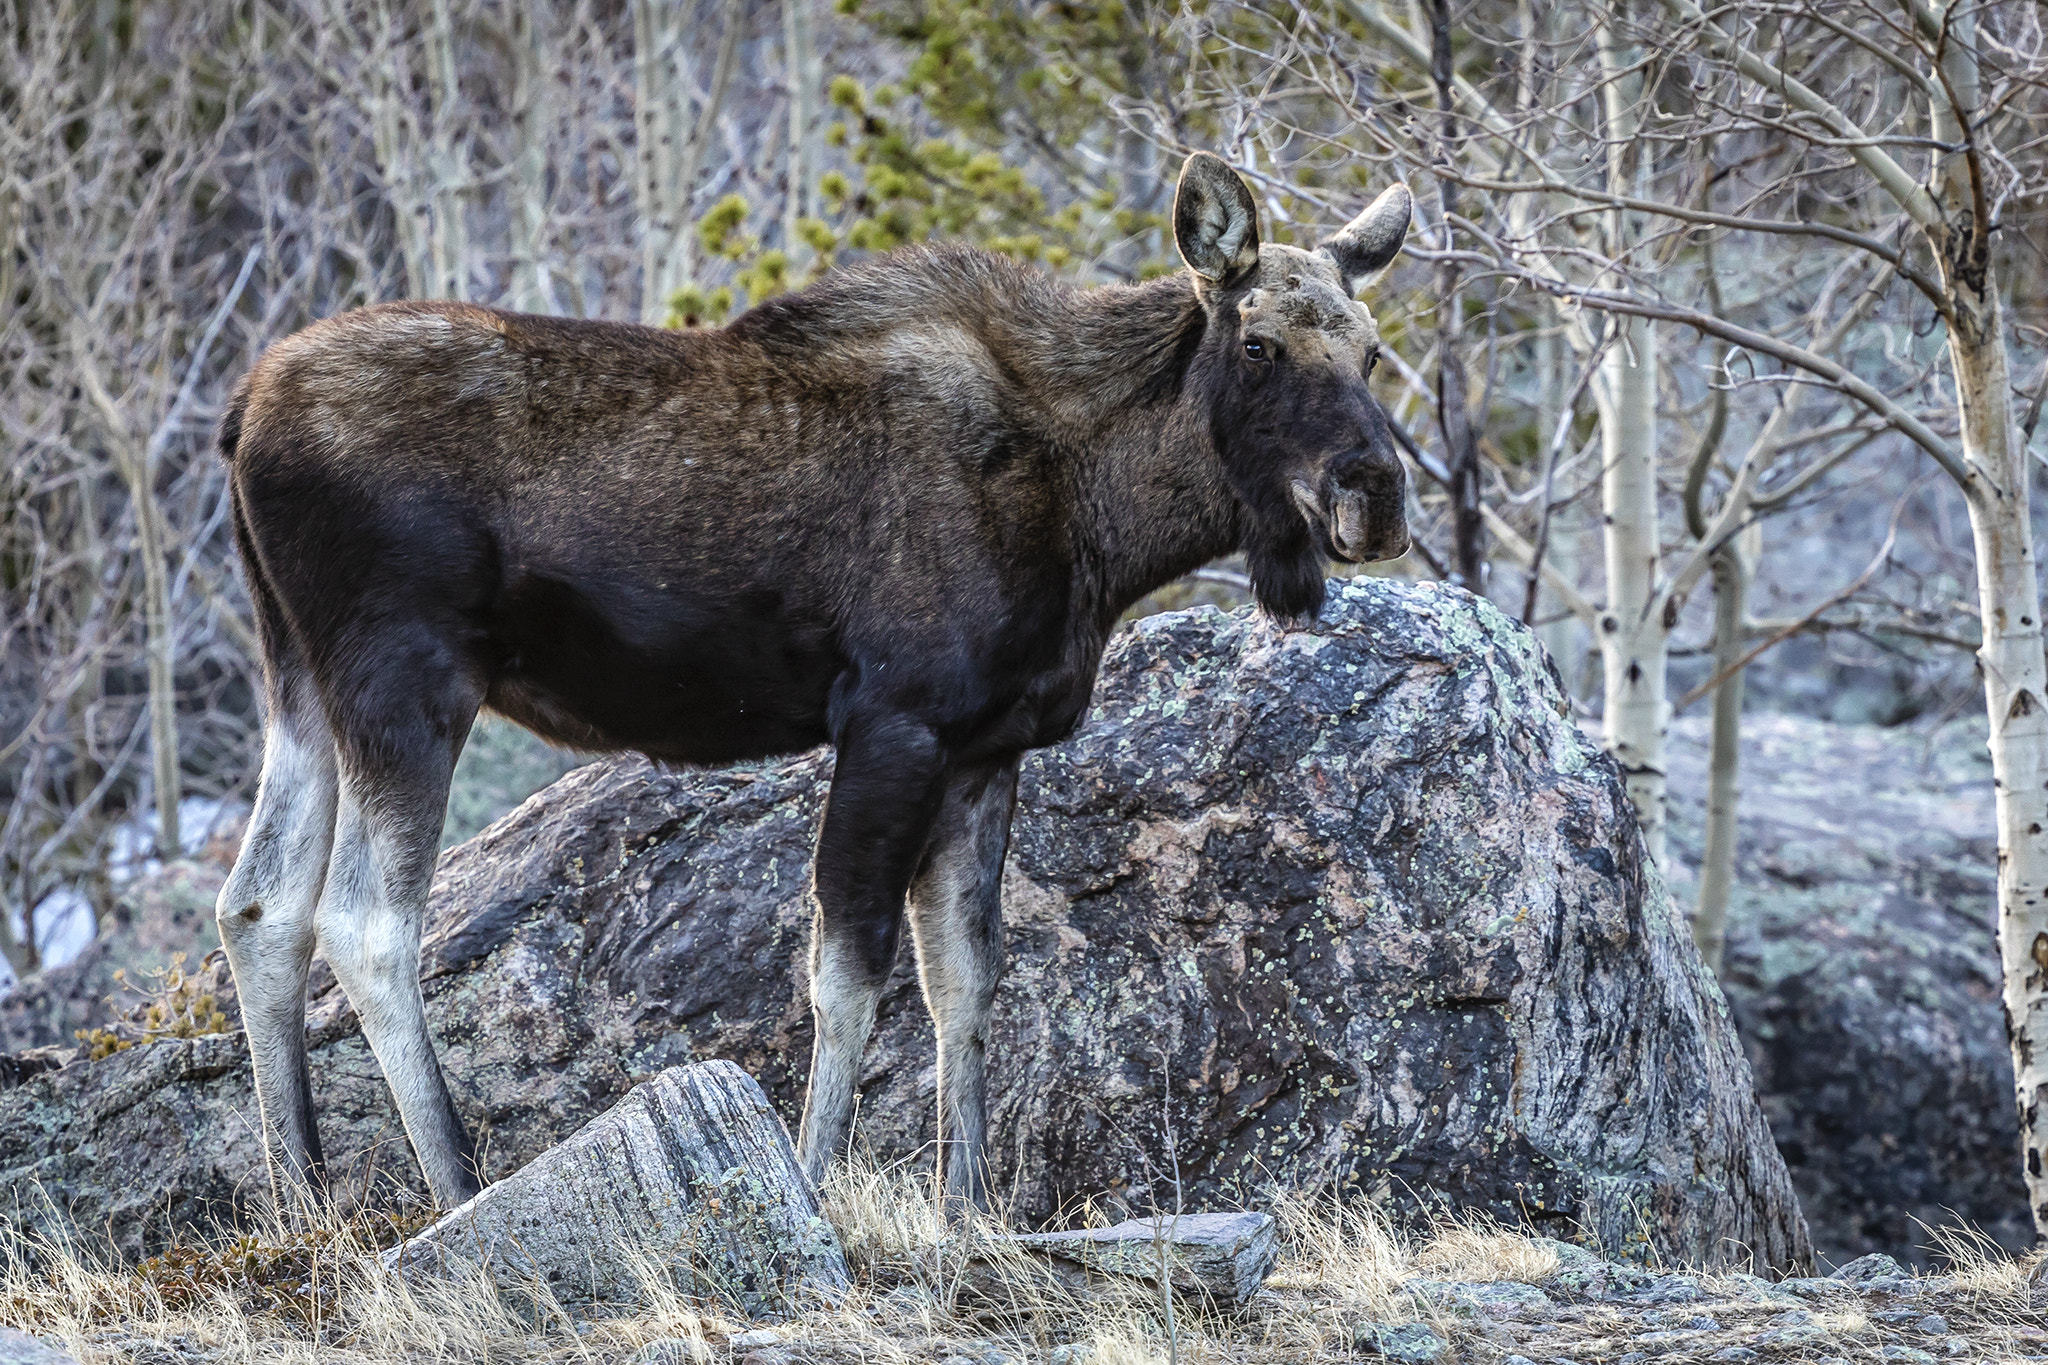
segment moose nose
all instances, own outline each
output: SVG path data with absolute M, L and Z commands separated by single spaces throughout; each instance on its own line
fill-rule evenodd
M 1323 529 L 1334 549 L 1347 561 L 1358 563 L 1396 558 L 1408 551 L 1409 537 L 1404 508 L 1405 475 L 1399 461 L 1390 455 L 1359 449 L 1333 462 L 1320 498 L 1300 482 L 1295 485 L 1296 500 L 1304 515 Z

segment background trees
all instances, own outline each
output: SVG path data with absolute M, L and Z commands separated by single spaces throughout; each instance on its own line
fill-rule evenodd
M 0 798 L 0 953 L 25 972 L 60 906 L 104 901 L 124 859 L 198 840 L 253 777 L 252 641 L 228 546 L 224 484 L 206 439 L 229 384 L 267 343 L 317 317 L 381 298 L 439 295 L 568 314 L 707 325 L 855 255 L 934 235 L 965 236 L 1089 284 L 1173 268 L 1162 224 L 1173 168 L 1190 147 L 1217 149 L 1243 171 L 1279 241 L 1314 236 L 1397 175 L 1417 189 L 1419 231 L 1374 300 L 1389 347 L 1381 394 L 1412 446 L 1419 549 L 1402 571 L 1457 579 L 1537 628 L 1625 774 L 1653 847 L 1663 826 L 1663 738 L 1672 711 L 1712 700 L 1719 731 L 1697 934 L 1712 960 L 1729 883 L 1743 676 L 1783 698 L 1805 677 L 1890 677 L 1853 695 L 1887 721 L 1982 690 L 2001 790 L 2001 929 L 2029 1133 L 2047 1081 L 2031 1062 L 2046 1003 L 2035 944 L 2048 942 L 2048 730 L 2028 457 L 2045 389 L 2042 11 L 2017 0 L 1776 0 L 1710 9 L 1692 0 L 1309 0 L 1305 3 L 703 0 L 517 5 L 501 0 L 250 0 L 246 3 L 0 0 Z M 1226 564 L 1162 599 L 1234 599 Z

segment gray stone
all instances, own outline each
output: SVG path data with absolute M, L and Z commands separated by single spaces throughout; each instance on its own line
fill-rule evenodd
M 703 1341 L 686 1338 L 665 1338 L 645 1343 L 624 1360 L 624 1365 L 706 1365 L 715 1359 L 715 1352 Z
M 1180 1216 L 1129 1220 L 1113 1227 L 1016 1235 L 1005 1239 L 1015 1246 L 1096 1272 L 1157 1281 L 1163 1253 L 1173 1286 L 1185 1292 L 1199 1292 L 1227 1305 L 1244 1304 L 1262 1285 L 1277 1258 L 1277 1225 L 1270 1215 L 1254 1212 L 1184 1214 Z
M 1553 1305 L 1549 1297 L 1535 1285 L 1509 1281 L 1481 1282 L 1449 1282 L 1417 1279 L 1402 1286 L 1410 1294 L 1429 1306 L 1440 1309 L 1492 1316 L 1514 1316 L 1546 1310 Z
M 1751 1339 L 1750 1344 L 1754 1346 L 1770 1346 L 1789 1348 L 1820 1344 L 1833 1339 L 1833 1334 L 1823 1327 L 1808 1323 L 1773 1328 Z
M 1779 1282 L 1776 1288 L 1803 1298 L 1821 1298 L 1845 1292 L 1848 1288 L 1842 1281 L 1828 1278 L 1794 1277 Z
M 1935 1357 L 1928 1352 L 1917 1348 L 1894 1344 L 1881 1347 L 1878 1354 L 1881 1360 L 1903 1362 L 1907 1365 L 1934 1365 Z
M 1450 1344 L 1428 1326 L 1421 1323 L 1390 1325 L 1376 1323 L 1363 1325 L 1354 1336 L 1356 1349 L 1407 1365 L 1433 1365 L 1450 1357 Z
M 1930 1313 L 1918 1320 L 1915 1325 L 1918 1330 L 1929 1335 L 1947 1335 L 1950 1330 L 1948 1322 L 1939 1314 Z
M 1551 1253 L 1559 1262 L 1560 1269 L 1582 1268 L 1605 1264 L 1604 1259 L 1596 1253 L 1583 1246 L 1553 1238 L 1540 1236 L 1531 1238 L 1532 1245 Z
M 734 1351 L 779 1346 L 783 1340 L 781 1334 L 770 1329 L 756 1329 L 740 1333 L 730 1338 L 728 1344 Z
M 1859 1257 L 1841 1266 L 1830 1274 L 1829 1279 L 1848 1284 L 1868 1284 L 1873 1281 L 1901 1276 L 1901 1267 L 1889 1254 L 1873 1253 Z
M 635 1258 L 643 1258 L 689 1293 L 718 1296 L 751 1313 L 780 1310 L 844 1290 L 849 1276 L 837 1235 L 821 1215 L 817 1192 L 801 1171 L 786 1132 L 757 1083 L 728 1061 L 671 1069 L 634 1088 L 620 1103 L 570 1138 L 461 1206 L 387 1256 L 386 1264 L 405 1273 L 462 1276 L 485 1272 L 505 1291 L 533 1295 L 538 1285 L 567 1305 L 629 1300 L 642 1286 Z
M 1719 1351 L 1707 1358 L 1712 1361 L 1731 1362 L 1748 1362 L 1758 1359 L 1760 1353 L 1748 1347 L 1740 1346 L 1730 1346 Z
M 1226 1206 L 1267 1184 L 1386 1197 L 1403 1217 L 1460 1209 L 1508 1221 L 1572 1222 L 1598 1245 L 1640 1245 L 1667 1264 L 1804 1265 L 1807 1235 L 1725 1009 L 1651 863 L 1614 764 L 1572 723 L 1535 639 L 1489 604 L 1453 588 L 1362 578 L 1335 585 L 1317 626 L 1290 632 L 1256 616 L 1200 610 L 1148 618 L 1117 635 L 1104 659 L 1091 718 L 1074 739 L 1026 759 L 1005 892 L 1006 972 L 989 1043 L 994 1179 L 1021 1225 L 1115 1190 L 1141 1208 L 1177 1203 L 1159 1133 L 1165 1095 L 1186 1206 Z M 746 768 L 675 771 L 627 757 L 580 768 L 444 859 L 435 878 L 421 977 L 459 1110 L 489 1138 L 487 1176 L 502 1177 L 568 1136 L 649 1074 L 703 1057 L 731 1058 L 757 1077 L 787 1121 L 799 1112 L 811 1046 L 806 977 L 811 849 L 832 760 L 823 752 Z M 35 1075 L 0 1093 L 0 1218 L 50 1223 L 35 1190 L 132 1254 L 159 1249 L 180 1225 L 215 1223 L 266 1184 L 245 1050 L 236 1038 L 162 1044 Z M 315 962 L 311 1071 L 333 1186 L 386 1198 L 385 1179 L 419 1188 L 384 1081 L 328 971 Z M 907 952 L 884 994 L 863 1078 L 862 1139 L 885 1163 L 930 1150 L 932 1032 Z
M 48 1345 L 37 1338 L 5 1327 L 0 1327 L 0 1365 L 79 1365 L 75 1358 L 66 1352 Z
M 2001 1003 L 2001 970 L 1992 922 L 1996 866 L 1993 783 L 1981 706 L 1941 726 L 1839 725 L 1752 709 L 1744 717 L 1738 864 L 1723 984 L 1755 1070 L 1757 1093 L 1787 1161 L 1818 1252 L 1830 1264 L 1880 1250 L 1909 1266 L 1930 1267 L 1928 1229 L 1963 1224 L 1982 1231 L 2017 1255 L 2034 1245 L 2027 1195 L 2014 1143 L 2013 1081 Z M 1679 904 L 1693 903 L 1702 838 L 1709 723 L 1702 717 L 1675 722 L 1669 747 L 1671 880 Z

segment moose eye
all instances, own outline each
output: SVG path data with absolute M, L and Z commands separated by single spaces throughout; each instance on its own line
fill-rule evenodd
M 1364 368 L 1364 374 L 1369 379 L 1374 372 L 1379 360 L 1379 352 L 1376 350 L 1367 356 Z
M 1244 346 L 1245 353 L 1248 358 L 1255 361 L 1264 361 L 1269 357 L 1266 345 L 1261 341 L 1254 339 L 1245 341 Z

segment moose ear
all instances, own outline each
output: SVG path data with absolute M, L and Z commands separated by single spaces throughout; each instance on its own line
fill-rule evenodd
M 1184 163 L 1175 197 L 1173 216 L 1176 245 L 1187 266 L 1206 283 L 1222 285 L 1235 281 L 1258 264 L 1259 238 L 1256 205 L 1242 180 L 1223 160 L 1207 152 L 1195 152 Z
M 1387 188 L 1344 229 L 1318 243 L 1319 248 L 1332 257 L 1350 290 L 1354 293 L 1372 276 L 1385 268 L 1396 256 L 1406 236 L 1412 213 L 1412 196 L 1405 184 L 1397 183 Z

